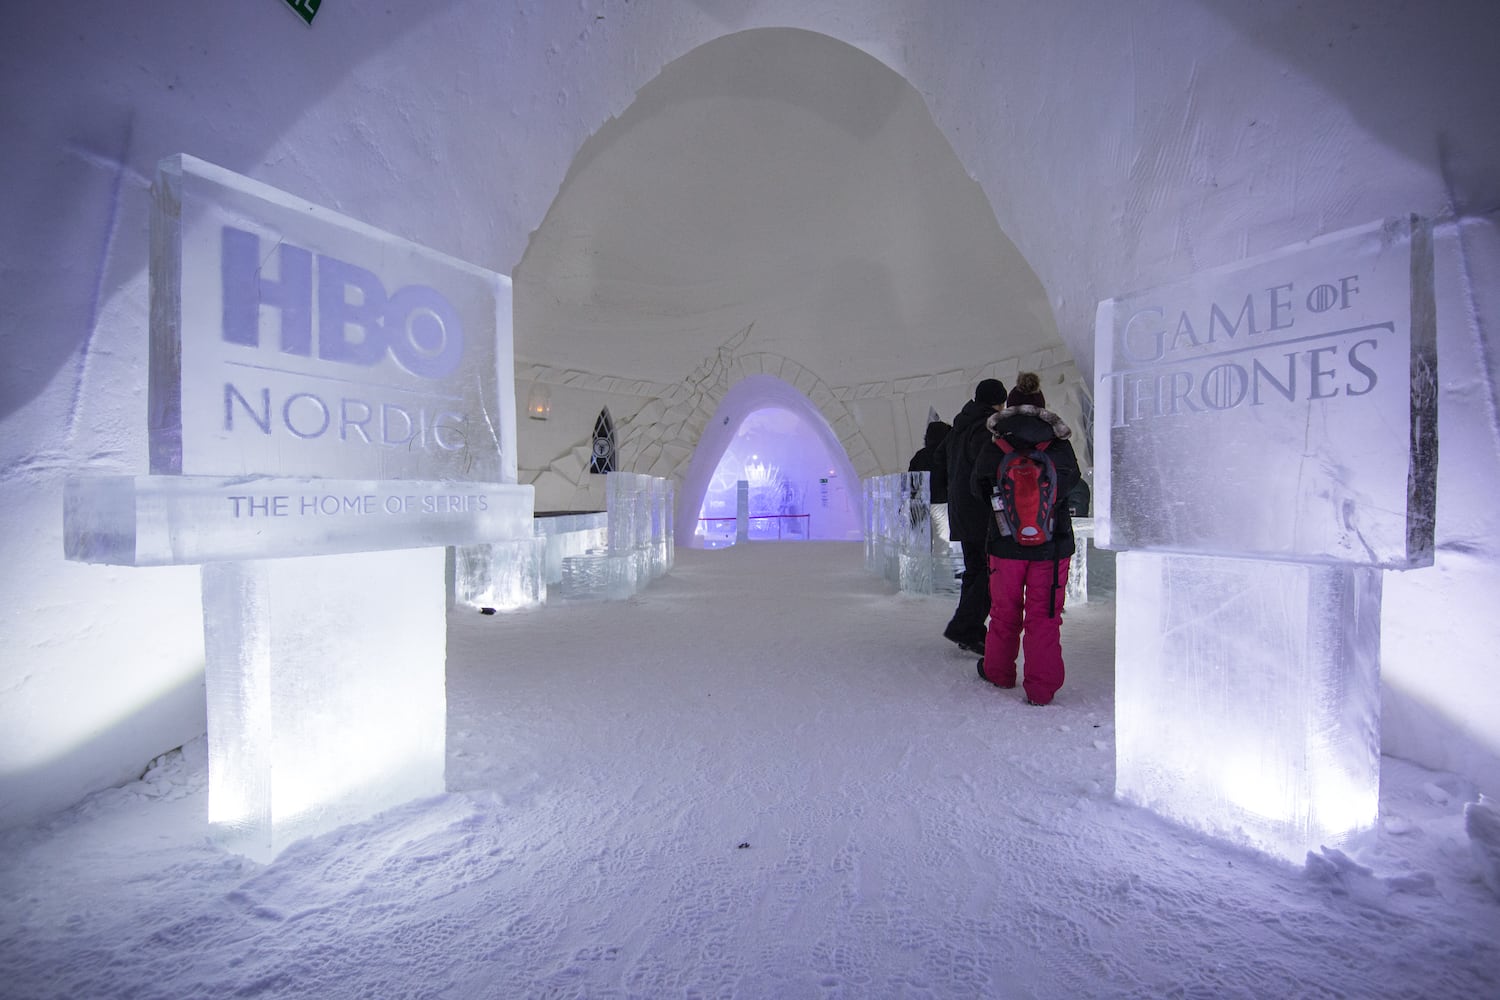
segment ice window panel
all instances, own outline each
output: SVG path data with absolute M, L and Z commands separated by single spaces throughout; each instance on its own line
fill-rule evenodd
M 1344 845 L 1374 826 L 1378 804 L 1379 754 L 1379 640 L 1381 573 L 1375 569 L 1125 551 L 1116 558 L 1116 795 L 1193 829 L 1299 863 L 1309 851 Z

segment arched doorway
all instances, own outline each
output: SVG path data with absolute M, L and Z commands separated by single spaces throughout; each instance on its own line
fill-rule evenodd
M 858 540 L 861 529 L 859 479 L 836 434 L 816 406 L 805 395 L 784 380 L 770 375 L 750 375 L 737 382 L 723 397 L 695 449 L 677 501 L 676 521 L 677 545 L 712 548 L 733 541 L 738 481 L 751 482 L 752 538 Z

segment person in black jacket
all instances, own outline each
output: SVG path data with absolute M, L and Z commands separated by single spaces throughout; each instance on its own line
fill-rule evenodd
M 941 444 L 951 430 L 951 425 L 941 420 L 933 420 L 927 426 L 924 437 L 924 446 L 914 453 L 909 463 L 908 472 L 929 472 L 929 491 L 930 517 L 934 539 L 945 543 L 949 540 L 947 513 L 948 493 L 948 479 L 946 466 L 936 464 L 935 457 Z
M 975 462 L 983 446 L 990 441 L 984 421 L 1005 405 L 1006 389 L 998 379 L 983 379 L 976 387 L 973 400 L 965 404 L 952 423 L 952 430 L 939 447 L 938 454 L 948 473 L 948 516 L 950 539 L 960 542 L 964 565 L 957 608 L 943 632 L 944 637 L 970 652 L 983 653 L 985 649 L 985 621 L 990 605 L 986 543 L 988 523 L 992 520 L 988 497 L 975 497 L 971 491 L 971 480 Z
M 1014 688 L 1017 680 L 1017 656 L 1024 651 L 1025 678 L 1023 684 L 1029 704 L 1048 705 L 1064 682 L 1064 666 L 1060 645 L 1060 630 L 1070 559 L 1076 550 L 1067 496 L 1082 476 L 1070 441 L 1071 431 L 1058 414 L 1046 409 L 1037 375 L 1022 372 L 1004 407 L 990 417 L 986 424 L 990 437 L 976 460 L 971 480 L 970 496 L 983 497 L 989 511 L 986 546 L 989 571 L 990 619 L 984 654 L 976 666 L 980 677 L 1002 688 Z M 988 505 L 1004 454 L 996 439 L 1004 439 L 1012 448 L 1029 450 L 1045 442 L 1044 454 L 1051 460 L 1056 473 L 1055 519 L 1050 541 L 1029 547 L 1004 533 Z

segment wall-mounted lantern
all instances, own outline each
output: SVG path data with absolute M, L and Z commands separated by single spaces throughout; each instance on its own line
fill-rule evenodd
M 551 405 L 550 390 L 546 385 L 539 383 L 534 383 L 529 391 L 527 399 L 527 414 L 531 419 L 542 420 L 548 419 Z

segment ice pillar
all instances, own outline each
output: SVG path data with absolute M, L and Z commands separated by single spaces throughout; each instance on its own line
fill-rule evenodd
M 1127 552 L 1118 555 L 1116 791 L 1120 798 L 1231 841 L 1297 862 L 1323 846 L 1339 846 L 1374 826 L 1378 807 L 1380 570 L 1186 555 Z
M 211 822 L 226 847 L 267 862 L 291 841 L 359 819 L 408 800 L 444 792 L 446 611 L 443 585 L 444 549 L 426 549 L 206 564 L 203 568 Z

